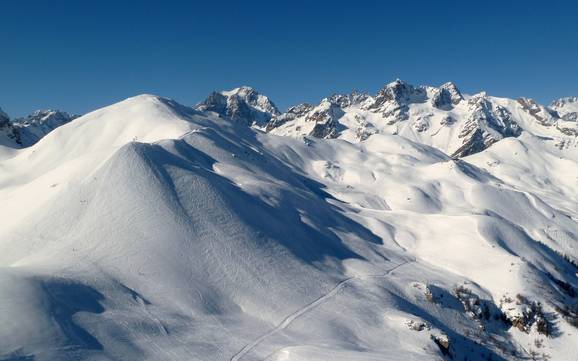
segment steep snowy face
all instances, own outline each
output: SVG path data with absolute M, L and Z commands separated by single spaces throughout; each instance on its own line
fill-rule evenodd
M 61 126 L 69 122 L 78 117 L 69 115 L 68 113 L 56 110 L 38 110 L 24 118 L 18 118 L 13 121 L 14 126 L 19 129 L 21 134 L 22 144 L 25 147 L 32 145 L 38 141 L 47 134 L 56 128 Z
M 254 88 L 243 86 L 229 91 L 215 92 L 211 93 L 206 100 L 195 106 L 195 109 L 199 111 L 211 111 L 237 122 L 258 127 L 263 127 L 275 116 L 281 114 L 276 107 L 267 97 L 259 93 Z
M 463 157 L 482 151 L 503 138 L 518 137 L 525 131 L 536 135 L 555 138 L 559 144 L 568 144 L 578 132 L 575 109 L 578 105 L 574 98 L 566 98 L 554 103 L 549 109 L 531 99 L 523 98 L 515 100 L 492 97 L 483 92 L 472 96 L 464 96 L 454 83 L 448 82 L 438 87 L 422 86 L 414 86 L 403 81 L 397 80 L 386 85 L 373 97 L 365 94 L 337 95 L 324 99 L 318 106 L 300 107 L 298 113 L 293 107 L 287 112 L 273 118 L 266 127 L 266 131 L 279 135 L 301 136 L 306 135 L 324 138 L 339 138 L 354 142 L 364 141 L 370 136 L 377 133 L 399 135 L 414 141 L 436 147 L 447 154 L 456 157 Z

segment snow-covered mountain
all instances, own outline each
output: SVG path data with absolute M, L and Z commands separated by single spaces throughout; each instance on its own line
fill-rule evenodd
M 569 98 L 553 103 L 552 110 L 536 104 L 533 100 L 521 98 L 517 100 L 492 97 L 482 92 L 473 96 L 463 95 L 454 83 L 446 83 L 439 87 L 423 86 L 413 86 L 399 79 L 385 86 L 374 96 L 361 94 L 335 95 L 324 99 L 316 106 L 306 104 L 291 108 L 285 113 L 274 117 L 266 127 L 267 131 L 279 135 L 301 136 L 306 135 L 322 138 L 338 138 L 354 142 L 362 141 L 375 133 L 396 134 L 420 143 L 429 145 L 455 157 L 461 157 L 473 154 L 485 149 L 503 138 L 520 136 L 523 131 L 533 132 L 537 135 L 551 137 L 562 144 L 576 137 L 577 125 L 572 106 L 578 103 Z
M 555 111 L 564 119 L 570 121 L 578 121 L 578 97 L 564 97 L 566 98 L 561 98 L 555 101 L 550 104 L 550 108 Z
M 28 147 L 34 144 L 47 134 L 56 128 L 65 124 L 78 117 L 69 115 L 68 113 L 56 110 L 38 110 L 24 118 L 19 118 L 10 120 L 9 116 L 0 109 L 0 145 L 5 147 L 16 148 Z
M 13 125 L 19 130 L 22 146 L 27 147 L 37 142 L 47 134 L 56 128 L 69 122 L 79 116 L 70 116 L 68 113 L 56 110 L 38 110 L 24 118 L 20 118 L 13 120 Z
M 452 83 L 438 88 L 412 86 L 396 81 L 374 96 L 355 94 L 329 97 L 316 106 L 303 104 L 280 114 L 258 108 L 272 117 L 267 122 L 243 117 L 229 102 L 211 101 L 193 108 L 154 95 L 141 95 L 79 117 L 47 134 L 41 141 L 0 160 L 0 360 L 265 360 L 269 361 L 380 360 L 572 360 L 578 351 L 578 159 L 575 137 L 562 131 L 559 109 L 541 107 L 529 99 L 509 100 L 482 95 L 462 95 Z M 426 112 L 429 128 L 418 131 L 415 126 Z M 437 134 L 429 130 L 444 119 L 448 122 Z M 250 104 L 248 98 L 238 97 L 231 104 Z
M 247 124 L 261 127 L 268 123 L 272 117 L 279 115 L 280 113 L 276 106 L 265 96 L 259 93 L 251 87 L 244 86 L 227 91 L 214 92 L 209 95 L 206 100 L 196 105 L 194 108 L 200 111 L 210 111 L 233 120 Z

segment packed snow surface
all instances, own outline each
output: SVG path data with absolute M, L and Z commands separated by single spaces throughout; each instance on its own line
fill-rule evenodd
M 316 107 L 307 105 L 286 118 L 266 99 L 245 87 L 213 96 L 219 101 L 233 97 L 254 100 L 248 121 L 235 121 L 224 112 L 184 106 L 157 96 L 143 95 L 100 109 L 59 126 L 30 147 L 0 153 L 0 360 L 229 360 L 233 361 L 416 360 L 573 360 L 578 351 L 578 153 L 574 136 L 554 130 L 570 101 L 551 106 L 551 126 L 527 116 L 526 103 L 497 98 L 488 100 L 461 95 L 451 83 L 441 87 L 405 94 L 406 98 L 425 96 L 436 107 L 428 122 L 442 121 L 446 112 L 472 120 L 489 141 L 456 156 L 452 128 L 441 141 L 398 124 L 398 133 L 363 109 L 376 101 L 363 96 L 345 106 L 328 100 Z M 342 125 L 331 138 L 304 133 L 308 117 L 321 125 L 334 118 Z M 377 129 L 359 138 L 345 126 L 359 114 Z M 410 127 L 426 102 L 407 106 Z M 396 97 L 384 89 L 382 106 Z M 273 127 L 257 124 L 270 116 Z M 500 104 L 511 115 L 501 118 Z

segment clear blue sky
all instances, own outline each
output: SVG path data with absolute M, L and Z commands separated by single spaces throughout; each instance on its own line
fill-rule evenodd
M 452 79 L 466 94 L 486 90 L 493 95 L 515 97 L 524 95 L 546 102 L 561 96 L 578 95 L 578 1 L 441 1 L 224 1 L 57 1 L 20 1 L 1 1 L 0 8 L 0 106 L 12 116 L 20 116 L 38 108 L 58 108 L 76 113 L 82 113 L 140 93 L 151 93 L 173 98 L 184 104 L 193 104 L 201 100 L 212 90 L 226 89 L 241 85 L 251 85 L 267 95 L 282 108 L 304 101 L 315 102 L 334 92 L 347 92 L 354 89 L 374 92 L 387 82 L 399 77 L 415 84 L 439 84 Z

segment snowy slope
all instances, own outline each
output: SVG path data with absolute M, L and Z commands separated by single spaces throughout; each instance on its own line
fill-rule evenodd
M 575 144 L 555 128 L 559 118 L 546 118 L 554 125 L 540 125 L 519 102 L 483 96 L 461 96 L 448 84 L 437 103 L 436 120 L 450 112 L 479 115 L 476 122 L 483 133 L 495 138 L 492 146 L 457 161 L 447 149 L 464 145 L 448 135 L 442 140 L 409 132 L 405 126 L 395 136 L 382 129 L 359 139 L 347 124 L 356 114 L 375 115 L 375 125 L 391 101 L 385 90 L 378 111 L 376 98 L 356 94 L 294 109 L 286 122 L 278 121 L 271 133 L 283 130 L 295 137 L 283 137 L 257 130 L 214 110 L 186 107 L 164 98 L 144 94 L 87 114 L 53 130 L 34 145 L 0 161 L 0 359 L 13 360 L 418 360 L 506 360 L 531 359 L 570 360 L 577 351 L 578 271 L 578 158 Z M 510 138 L 489 126 L 499 106 L 507 109 L 523 131 Z M 301 114 L 319 124 L 339 123 L 334 134 L 301 137 L 287 126 L 292 122 L 309 126 Z M 409 122 L 413 123 L 422 103 L 409 103 Z M 501 118 L 502 133 L 512 124 Z M 404 102 L 425 93 L 403 95 Z M 436 89 L 425 89 L 428 100 Z M 321 126 L 304 131 L 324 132 Z

